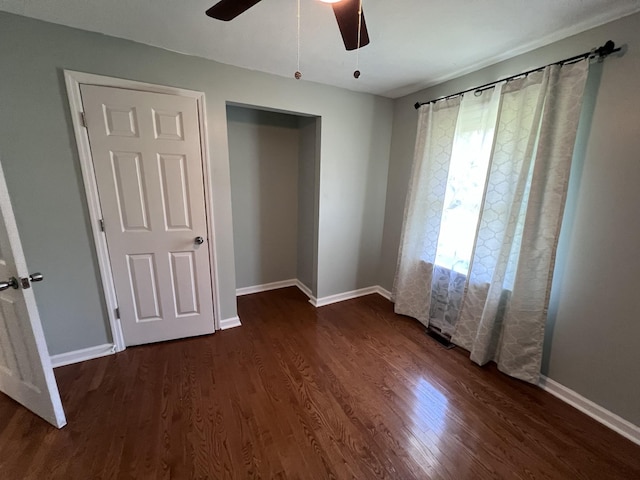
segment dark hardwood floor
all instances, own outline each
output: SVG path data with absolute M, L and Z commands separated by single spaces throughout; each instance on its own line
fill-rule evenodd
M 210 336 L 131 348 L 117 355 L 55 369 L 69 424 L 59 432 L 0 393 L 0 479 L 224 479 L 228 478 L 369 479 L 582 479 L 640 479 L 640 448 L 536 387 L 510 378 L 491 368 L 476 367 L 460 349 L 447 350 L 425 335 L 417 321 L 393 315 L 391 303 L 376 295 L 314 309 L 297 289 L 290 288 L 239 298 L 239 312 L 244 326 Z

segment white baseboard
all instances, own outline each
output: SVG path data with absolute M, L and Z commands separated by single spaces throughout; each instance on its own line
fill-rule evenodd
M 314 298 L 313 297 L 311 289 L 304 284 L 299 280 L 296 280 L 296 282 L 295 286 L 303 292 L 307 297 L 312 298 Z
M 277 289 L 289 287 L 294 286 L 299 286 L 299 280 L 295 279 L 290 279 L 288 280 L 280 281 L 264 284 L 247 287 L 240 288 L 236 289 L 236 295 L 239 296 L 262 292 Z
M 576 392 L 549 378 L 542 375 L 539 386 L 546 391 L 572 406 L 633 442 L 640 445 L 640 427 L 633 424 L 601 406 L 584 397 Z
M 54 368 L 72 364 L 105 356 L 114 354 L 116 350 L 114 344 L 103 344 L 74 351 L 53 355 L 50 358 L 53 369 Z
M 316 299 L 311 297 L 310 302 L 316 307 L 320 307 L 335 303 L 344 301 L 375 293 L 379 293 L 379 286 L 374 286 L 365 288 L 323 297 Z
M 389 300 L 391 299 L 391 293 L 380 286 L 374 286 L 324 297 L 318 299 L 314 297 L 311 290 L 297 278 L 287 280 L 236 289 L 236 295 L 239 296 L 263 292 L 271 290 L 295 286 L 303 292 L 309 298 L 309 302 L 316 307 L 319 307 L 375 293 L 380 295 Z M 221 323 L 221 329 L 230 328 L 232 327 L 222 327 L 222 322 L 227 322 L 224 319 Z M 239 319 L 238 323 L 231 326 L 235 326 L 239 325 Z
M 376 286 L 376 293 L 377 293 L 386 299 L 390 301 L 392 296 L 391 292 L 387 290 L 380 286 Z
M 242 325 L 238 316 L 234 316 L 236 317 L 232 317 L 225 319 L 220 320 L 220 330 L 225 330 L 240 326 Z

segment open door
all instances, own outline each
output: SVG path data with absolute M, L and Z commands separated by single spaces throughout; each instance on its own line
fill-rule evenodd
M 59 429 L 65 425 L 66 421 L 43 332 L 37 307 L 31 286 L 32 282 L 42 281 L 43 277 L 40 273 L 28 274 L 27 268 L 9 196 L 3 171 L 0 164 L 0 391 L 12 398 Z

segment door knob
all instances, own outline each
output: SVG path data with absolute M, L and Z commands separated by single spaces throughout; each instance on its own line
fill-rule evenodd
M 17 279 L 15 277 L 11 277 L 7 282 L 0 282 L 0 291 L 3 291 L 11 287 L 15 289 L 19 289 L 19 284 Z
M 31 282 L 38 282 L 43 281 L 43 274 L 39 272 L 36 272 L 28 276 Z
M 204 238 L 201 236 L 197 236 L 194 241 L 196 245 L 200 245 L 204 243 Z

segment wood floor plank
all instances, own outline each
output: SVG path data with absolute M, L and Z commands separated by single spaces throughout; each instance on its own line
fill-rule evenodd
M 244 326 L 214 335 L 130 348 L 120 354 L 55 369 L 69 424 L 59 431 L 0 394 L 0 476 L 1 480 L 36 479 L 376 479 L 640 479 L 640 448 L 544 391 L 501 374 L 494 365 L 478 368 L 460 349 L 446 350 L 424 334 L 424 327 L 410 318 L 394 315 L 391 303 L 376 294 L 317 309 L 294 287 L 239 298 L 239 315 Z

